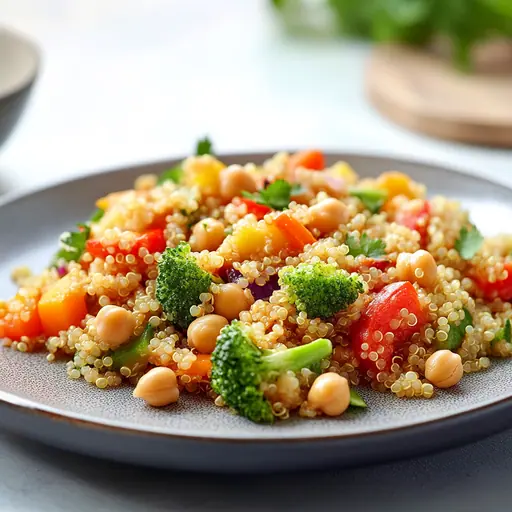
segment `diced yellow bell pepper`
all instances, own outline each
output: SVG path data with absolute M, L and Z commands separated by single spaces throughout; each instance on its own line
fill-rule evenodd
M 348 163 L 341 161 L 336 163 L 328 169 L 327 173 L 336 178 L 340 178 L 344 180 L 348 185 L 354 185 L 358 179 L 358 175 Z
M 201 193 L 206 196 L 215 196 L 219 195 L 220 183 L 220 173 L 226 166 L 211 155 L 201 155 L 203 156 L 190 157 L 185 160 L 183 164 L 184 176 L 184 182 L 186 186 L 190 187 L 197 186 Z
M 388 200 L 399 195 L 403 195 L 411 199 L 418 197 L 418 191 L 417 191 L 414 183 L 409 176 L 403 173 L 395 171 L 382 173 L 376 181 L 376 186 L 381 190 L 385 190 L 388 194 Z

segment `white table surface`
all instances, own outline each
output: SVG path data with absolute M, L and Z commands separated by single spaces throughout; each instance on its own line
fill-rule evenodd
M 44 59 L 39 81 L 18 130 L 0 152 L 0 193 L 41 185 L 79 173 L 97 171 L 111 167 L 181 155 L 190 151 L 196 138 L 210 133 L 218 152 L 290 147 L 315 147 L 401 156 L 445 164 L 512 183 L 512 153 L 433 140 L 402 130 L 376 115 L 363 98 L 363 75 L 368 46 L 340 41 L 303 41 L 290 39 L 280 31 L 264 0 L 144 0 L 84 0 L 1 0 L 0 21 L 30 34 L 41 46 Z M 396 510 L 508 510 L 512 501 L 512 431 L 468 447 L 425 458 L 372 468 L 277 477 L 222 477 L 158 472 L 102 462 L 65 453 L 0 433 L 0 511 L 68 510 L 222 510 L 297 509 Z

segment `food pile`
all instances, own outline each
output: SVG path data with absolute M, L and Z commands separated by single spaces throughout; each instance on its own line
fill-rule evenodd
M 227 407 L 252 421 L 270 423 L 276 418 L 287 419 L 293 411 L 302 417 L 339 416 L 350 407 L 366 407 L 355 387 L 389 393 L 401 398 L 432 398 L 438 390 L 456 385 L 464 375 L 488 368 L 492 357 L 509 357 L 512 353 L 511 325 L 512 273 L 512 236 L 484 239 L 457 202 L 443 197 L 426 198 L 426 188 L 399 171 L 385 170 L 377 179 L 360 178 L 345 161 L 328 165 L 321 151 L 279 153 L 261 165 L 243 162 L 228 166 L 214 156 L 208 139 L 199 142 L 196 154 L 160 175 L 139 176 L 133 188 L 99 198 L 92 218 L 61 236 L 59 249 L 45 270 L 36 276 L 23 266 L 12 272 L 19 289 L 14 298 L 0 303 L 0 336 L 7 346 L 22 352 L 46 351 L 49 363 L 64 359 L 69 379 L 82 379 L 102 389 L 127 384 L 134 386 L 133 395 L 156 407 L 175 403 L 183 392 L 205 394 L 219 407 Z

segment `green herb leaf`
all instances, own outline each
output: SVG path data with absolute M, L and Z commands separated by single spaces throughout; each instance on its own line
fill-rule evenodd
M 450 329 L 447 340 L 443 342 L 438 342 L 438 348 L 442 349 L 455 350 L 460 347 L 463 341 L 466 334 L 466 327 L 473 325 L 473 319 L 471 315 L 468 310 L 464 308 L 464 317 L 458 325 L 454 322 L 449 322 Z
M 93 213 L 90 218 L 90 222 L 92 223 L 96 223 L 100 221 L 103 217 L 105 213 L 104 210 L 97 208 Z
M 350 406 L 356 407 L 365 408 L 368 406 L 360 395 L 356 390 L 351 388 L 350 391 Z
M 212 143 L 209 138 L 206 136 L 202 139 L 201 139 L 197 142 L 196 151 L 196 155 L 199 156 L 207 154 L 213 155 L 213 148 Z
M 51 266 L 57 266 L 62 259 L 67 262 L 78 261 L 85 250 L 86 243 L 90 235 L 90 228 L 88 224 L 78 224 L 79 231 L 73 232 L 66 232 L 61 235 L 60 240 L 60 248 L 52 260 Z
M 482 246 L 484 239 L 478 229 L 473 224 L 469 230 L 465 227 L 462 227 L 460 231 L 459 236 L 455 243 L 455 248 L 459 253 L 463 259 L 468 260 L 472 259 Z
M 279 179 L 270 184 L 266 188 L 254 193 L 243 192 L 243 196 L 255 201 L 256 203 L 264 205 L 276 210 L 283 210 L 287 208 L 291 200 L 292 193 L 297 193 L 301 187 L 293 186 L 285 180 Z
M 355 237 L 351 235 L 347 236 L 345 243 L 349 248 L 349 255 L 356 257 L 362 254 L 372 258 L 378 258 L 385 255 L 386 246 L 384 241 L 380 239 L 372 239 L 365 233 L 363 233 L 359 240 Z
M 504 340 L 508 343 L 512 343 L 512 328 L 511 323 L 509 319 L 507 319 L 503 328 L 499 329 L 496 334 L 494 338 L 491 342 L 491 346 L 500 341 Z
M 373 214 L 378 213 L 385 202 L 387 198 L 387 192 L 375 189 L 365 189 L 351 188 L 349 192 L 351 196 L 359 198 L 367 209 Z
M 158 185 L 162 185 L 164 183 L 169 181 L 173 182 L 177 184 L 180 183 L 183 174 L 183 170 L 180 166 L 176 166 L 163 172 L 159 177 L 157 183 Z

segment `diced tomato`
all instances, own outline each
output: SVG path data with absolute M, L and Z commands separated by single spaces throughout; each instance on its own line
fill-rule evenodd
M 475 276 L 474 279 L 477 285 L 487 299 L 493 299 L 498 297 L 504 301 L 508 301 L 512 300 L 512 263 L 510 262 L 504 264 L 504 268 L 509 275 L 504 279 L 493 282 L 491 282 L 479 276 Z
M 153 229 L 137 237 L 135 242 L 130 250 L 122 250 L 115 246 L 115 253 L 129 254 L 138 255 L 140 248 L 146 248 L 150 254 L 158 252 L 163 252 L 166 247 L 166 242 L 163 229 Z M 110 253 L 107 246 L 103 245 L 101 241 L 96 239 L 89 239 L 86 243 L 86 249 L 93 257 L 106 258 Z
M 419 331 L 426 321 L 426 315 L 420 304 L 417 292 L 410 282 L 406 281 L 389 284 L 381 290 L 363 312 L 359 320 L 352 325 L 351 332 L 352 347 L 360 363 L 361 368 L 366 372 L 371 371 L 376 374 L 383 370 L 390 371 L 393 357 L 406 341 L 410 339 L 413 334 Z M 411 325 L 409 315 L 414 315 L 416 319 L 415 325 Z M 401 313 L 403 309 L 407 310 L 407 315 L 404 319 Z M 393 333 L 392 338 L 386 333 Z M 384 365 L 378 361 L 384 360 Z M 376 354 L 378 358 L 372 355 Z
M 246 198 L 238 198 L 240 202 L 245 204 L 247 209 L 247 214 L 254 214 L 258 220 L 264 219 L 262 218 L 273 210 L 269 207 L 258 203 L 250 199 Z
M 312 170 L 323 170 L 325 167 L 325 160 L 324 156 L 322 152 L 317 150 L 306 150 L 304 151 L 300 151 L 294 154 L 290 157 L 288 165 L 290 170 L 292 171 L 300 167 Z
M 316 243 L 316 239 L 306 227 L 294 218 L 284 213 L 283 213 L 274 219 L 274 223 L 285 237 L 291 250 L 298 251 L 302 251 L 306 245 Z
M 396 213 L 395 220 L 397 223 L 417 231 L 421 237 L 421 246 L 424 247 L 428 244 L 428 227 L 430 216 L 430 203 L 426 200 L 416 200 L 404 204 Z

